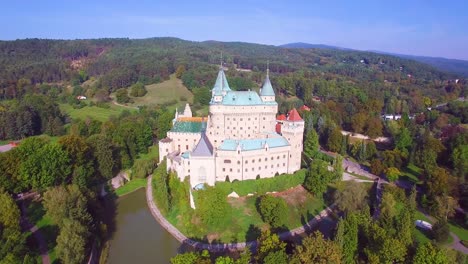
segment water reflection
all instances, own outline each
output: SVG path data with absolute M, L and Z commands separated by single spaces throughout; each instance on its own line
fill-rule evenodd
M 108 259 L 108 263 L 112 264 L 127 263 L 169 263 L 169 259 L 177 254 L 180 243 L 164 230 L 152 216 L 147 206 L 144 188 L 132 193 L 118 199 L 117 208 L 117 215 L 115 221 L 116 229 L 112 239 Z

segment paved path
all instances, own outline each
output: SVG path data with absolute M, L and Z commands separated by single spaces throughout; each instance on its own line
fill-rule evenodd
M 41 232 L 39 231 L 38 227 L 30 223 L 28 219 L 26 214 L 26 210 L 24 200 L 21 204 L 22 220 L 23 226 L 33 234 L 37 242 L 39 247 L 39 251 L 42 261 L 43 264 L 49 264 L 51 263 L 50 258 L 48 254 L 47 244 L 45 239 Z
M 455 250 L 456 250 L 465 254 L 468 254 L 468 248 L 464 246 L 458 236 L 452 232 L 450 232 L 450 234 L 453 239 L 453 240 L 452 244 L 448 245 L 450 247 Z M 437 220 L 433 217 L 429 215 L 424 211 L 422 210 L 418 210 L 422 213 L 433 223 L 437 222 Z
M 205 243 L 189 239 L 170 223 L 165 218 L 154 203 L 151 180 L 152 180 L 152 175 L 148 177 L 147 184 L 146 195 L 148 206 L 153 216 L 160 224 L 166 230 L 181 243 L 189 245 L 199 250 L 203 250 L 206 249 L 213 252 L 237 251 L 242 250 L 246 247 L 253 248 L 257 247 L 257 241 L 236 243 L 216 244 Z M 329 207 L 325 208 L 321 213 L 311 220 L 305 225 L 283 233 L 279 234 L 279 237 L 284 240 L 313 229 L 321 220 L 327 217 L 333 210 Z

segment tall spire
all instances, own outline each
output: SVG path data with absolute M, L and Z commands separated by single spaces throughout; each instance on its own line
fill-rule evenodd
M 275 94 L 269 78 L 269 61 L 267 61 L 267 74 L 263 85 L 261 89 L 260 96 L 275 96 Z

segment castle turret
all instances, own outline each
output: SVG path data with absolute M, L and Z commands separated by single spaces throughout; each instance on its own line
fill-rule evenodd
M 267 74 L 263 85 L 260 91 L 260 95 L 263 102 L 275 102 L 275 94 L 269 78 L 269 68 L 267 68 Z
M 281 132 L 282 136 L 286 138 L 291 146 L 290 156 L 288 163 L 288 173 L 292 173 L 300 169 L 301 163 L 301 155 L 303 148 L 303 143 L 304 121 L 294 107 L 288 114 L 286 120 L 283 121 L 281 127 Z
M 218 103 L 222 101 L 223 96 L 225 96 L 228 91 L 231 91 L 229 85 L 222 67 L 221 66 L 214 86 L 212 90 L 212 102 L 214 103 Z
M 184 110 L 183 115 L 185 117 L 192 117 L 192 112 L 190 107 L 188 103 L 187 103 Z

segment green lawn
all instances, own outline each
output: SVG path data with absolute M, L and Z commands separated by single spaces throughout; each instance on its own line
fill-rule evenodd
M 112 104 L 109 104 L 109 108 L 103 108 L 95 106 L 87 106 L 80 109 L 74 109 L 71 105 L 67 104 L 60 104 L 59 106 L 62 112 L 69 115 L 73 119 L 79 119 L 84 120 L 89 117 L 89 118 L 97 120 L 103 122 L 107 121 L 111 116 L 117 116 L 125 110 L 132 111 L 137 111 L 134 109 L 125 107 Z
M 410 181 L 417 184 L 421 182 L 420 181 L 419 179 L 422 169 L 421 169 L 413 164 L 407 164 L 409 165 L 400 172 L 402 173 L 400 177 L 400 178 Z
M 145 160 L 155 159 L 159 158 L 159 152 L 158 145 L 154 145 L 150 147 L 148 153 L 144 154 L 140 154 L 138 159 Z
M 279 194 L 288 204 L 288 219 L 285 227 L 290 230 L 303 225 L 314 217 L 322 210 L 326 207 L 323 200 L 316 198 L 298 185 L 303 182 L 305 170 L 302 170 L 293 175 L 283 175 L 272 178 L 255 180 L 229 182 L 220 182 L 216 183 L 215 188 L 220 188 L 226 196 L 234 190 L 242 197 L 238 198 L 228 198 L 232 214 L 222 231 L 222 232 L 212 227 L 203 225 L 191 209 L 177 207 L 167 214 L 166 218 L 183 233 L 187 236 L 199 240 L 210 240 L 215 239 L 221 242 L 239 242 L 256 239 L 261 229 L 269 225 L 262 221 L 261 217 L 257 210 L 256 205 L 258 197 L 268 191 L 286 192 Z M 193 191 L 195 202 L 198 200 L 198 192 Z M 249 193 L 256 193 L 252 196 L 245 196 Z M 298 187 L 294 189 L 289 189 L 292 187 Z
M 56 262 L 57 258 L 55 249 L 56 243 L 56 239 L 58 235 L 59 230 L 57 226 L 53 224 L 51 219 L 45 214 L 45 210 L 41 202 L 30 202 L 27 207 L 27 215 L 30 222 L 37 226 L 39 230 L 43 235 L 47 243 L 48 247 L 48 252 L 52 263 Z M 39 264 L 41 260 L 40 255 L 38 257 Z
M 13 140 L 0 140 L 0 146 L 8 144 Z
M 147 93 L 144 97 L 131 97 L 134 102 L 129 104 L 133 106 L 156 105 L 166 103 L 173 101 L 186 103 L 185 102 L 193 103 L 193 95 L 183 84 L 181 80 L 176 78 L 174 74 L 169 78 L 170 79 L 161 83 L 149 85 L 145 86 Z
M 122 196 L 126 194 L 130 193 L 140 188 L 145 187 L 146 187 L 147 180 L 146 178 L 144 179 L 134 179 L 126 183 L 126 184 L 115 190 L 115 194 L 118 196 Z

